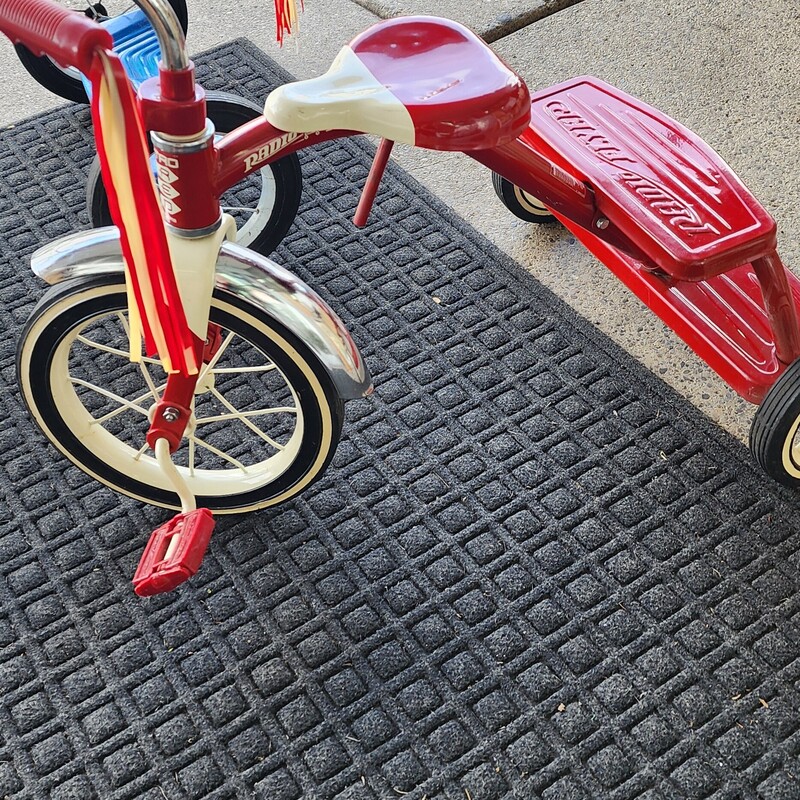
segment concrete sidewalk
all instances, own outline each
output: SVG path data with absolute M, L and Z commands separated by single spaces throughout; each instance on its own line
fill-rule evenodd
M 779 222 L 780 253 L 800 273 L 800 54 L 800 6 L 793 0 L 672 0 L 667 5 L 661 0 L 584 0 L 579 3 L 506 0 L 491 5 L 474 0 L 457 4 L 459 20 L 488 36 L 501 20 L 506 30 L 520 29 L 497 40 L 492 47 L 536 89 L 581 74 L 592 73 L 660 108 L 698 133 L 722 155 Z M 634 356 L 735 435 L 745 440 L 754 408 L 738 397 L 563 230 L 538 228 L 519 222 L 496 201 L 488 172 L 463 156 L 397 148 L 396 159 L 434 193 Z M 241 0 L 233 13 L 220 14 L 219 5 L 206 0 L 190 0 L 189 49 L 198 51 L 244 35 L 299 78 L 324 72 L 343 43 L 379 17 L 353 0 L 307 0 L 299 53 L 291 43 L 280 50 L 275 43 L 272 8 L 254 0 Z M 0 47 L 0 66 L 6 78 L 0 125 L 5 125 L 61 103 L 36 85 L 20 67 L 10 46 Z M 387 3 L 359 0 L 380 14 L 444 13 L 441 5 L 408 0 Z M 562 8 L 530 24 L 530 17 Z

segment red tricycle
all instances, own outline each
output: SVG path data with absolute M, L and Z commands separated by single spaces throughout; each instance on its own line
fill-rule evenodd
M 759 406 L 750 438 L 755 458 L 777 481 L 800 484 L 800 332 L 797 309 L 800 287 L 776 254 L 776 224 L 722 160 L 696 136 L 658 111 L 595 78 L 583 77 L 530 94 L 525 84 L 481 39 L 459 24 L 434 17 L 406 17 L 379 22 L 344 47 L 325 76 L 279 87 L 267 97 L 264 114 L 219 138 L 207 119 L 205 98 L 186 53 L 181 27 L 167 0 L 136 0 L 157 31 L 161 50 L 160 75 L 139 86 L 137 106 L 154 145 L 151 158 L 143 148 L 124 164 L 133 168 L 139 155 L 155 174 L 170 257 L 159 280 L 175 279 L 178 292 L 162 321 L 152 304 L 136 299 L 132 216 L 122 161 L 101 145 L 104 180 L 111 202 L 93 204 L 121 226 L 82 232 L 45 246 L 33 256 L 33 269 L 53 286 L 37 306 L 23 331 L 18 352 L 19 381 L 26 404 L 48 438 L 77 466 L 120 492 L 182 513 L 152 536 L 134 581 L 140 595 L 172 589 L 197 570 L 210 535 L 211 511 L 227 513 L 271 506 L 300 492 L 322 473 L 333 455 L 343 423 L 343 401 L 369 393 L 372 381 L 356 346 L 336 314 L 308 287 L 263 255 L 237 245 L 235 222 L 219 208 L 223 191 L 292 153 L 326 140 L 366 133 L 382 139 L 355 215 L 358 225 L 365 222 L 394 141 L 437 150 L 460 151 L 490 168 L 497 195 L 514 214 L 528 221 L 560 220 L 738 392 Z M 94 21 L 66 13 L 48 0 L 0 0 L 0 29 L 33 52 L 86 71 L 113 60 L 111 39 Z M 141 354 L 141 323 L 155 330 L 171 321 L 172 308 L 184 313 L 192 337 L 185 366 L 165 365 L 165 352 L 151 342 Z M 278 190 L 252 208 L 267 231 L 273 206 L 285 202 Z M 89 196 L 105 192 L 96 177 Z M 139 256 L 153 260 L 150 243 Z

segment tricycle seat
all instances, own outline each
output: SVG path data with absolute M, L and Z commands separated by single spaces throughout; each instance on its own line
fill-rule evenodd
M 654 108 L 596 78 L 584 76 L 533 94 L 531 127 L 552 150 L 553 158 L 594 188 L 598 210 L 653 261 L 654 265 L 678 280 L 700 281 L 772 252 L 776 246 L 776 223 L 717 153 L 692 132 Z
M 328 72 L 318 77 L 286 84 L 273 91 L 266 101 L 265 114 L 270 123 L 281 130 L 301 133 L 337 129 L 362 132 L 425 148 L 450 151 L 476 150 L 496 147 L 514 140 L 528 128 L 530 96 L 526 84 L 475 34 L 459 23 L 431 16 L 411 16 L 380 21 L 359 35 L 341 50 Z

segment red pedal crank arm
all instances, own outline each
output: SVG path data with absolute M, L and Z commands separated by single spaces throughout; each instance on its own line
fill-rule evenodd
M 113 49 L 113 41 L 110 33 L 101 26 L 84 15 L 64 7 L 50 0 L 0 0 L 0 30 L 15 43 L 22 43 L 36 55 L 48 55 L 62 65 L 76 68 L 85 74 L 89 72 L 95 51 L 99 48 L 109 50 Z

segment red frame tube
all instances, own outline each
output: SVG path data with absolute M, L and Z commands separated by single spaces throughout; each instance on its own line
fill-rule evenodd
M 758 279 L 764 302 L 765 309 L 773 332 L 776 354 L 779 360 L 788 365 L 800 355 L 800 330 L 797 307 L 790 287 L 787 272 L 777 253 L 773 252 L 752 261 L 752 267 Z
M 540 153 L 530 141 L 527 130 L 525 135 L 516 140 L 492 149 L 468 151 L 463 152 L 535 196 L 547 205 L 616 247 L 637 258 L 646 262 L 647 258 L 636 245 L 612 226 L 600 230 L 595 224 L 602 216 L 597 209 L 591 188 Z M 288 133 L 271 125 L 265 117 L 260 117 L 223 136 L 215 145 L 216 173 L 213 185 L 216 198 L 256 170 L 283 156 L 326 141 L 360 135 L 358 131 L 334 130 L 309 133 Z
M 354 217 L 353 222 L 356 227 L 365 227 L 378 189 L 394 145 L 393 141 L 383 138 L 377 150 Z
M 267 164 L 300 149 L 334 139 L 357 135 L 355 131 L 336 130 L 317 132 L 312 134 L 288 133 L 273 126 L 262 116 L 227 134 L 216 142 L 209 142 L 208 148 L 184 154 L 169 153 L 170 183 L 163 191 L 169 225 L 179 229 L 196 230 L 205 228 L 219 218 L 219 199 L 224 192 Z M 196 98 L 169 102 L 169 125 L 171 131 L 182 130 L 195 121 L 198 102 L 205 108 L 204 100 Z M 152 93 L 152 87 L 143 83 L 149 89 L 142 102 L 146 129 L 161 132 L 163 98 Z
M 597 214 L 593 193 L 582 180 L 559 167 L 532 147 L 530 143 L 520 138 L 507 144 L 488 150 L 469 151 L 464 153 L 509 180 L 524 191 L 537 197 L 543 204 L 591 230 Z
M 259 117 L 222 137 L 215 145 L 217 168 L 212 183 L 215 193 L 219 196 L 253 172 L 269 163 L 293 152 L 327 141 L 361 134 L 357 131 L 339 130 L 322 131 L 313 133 L 288 133 L 275 127 L 264 117 Z

